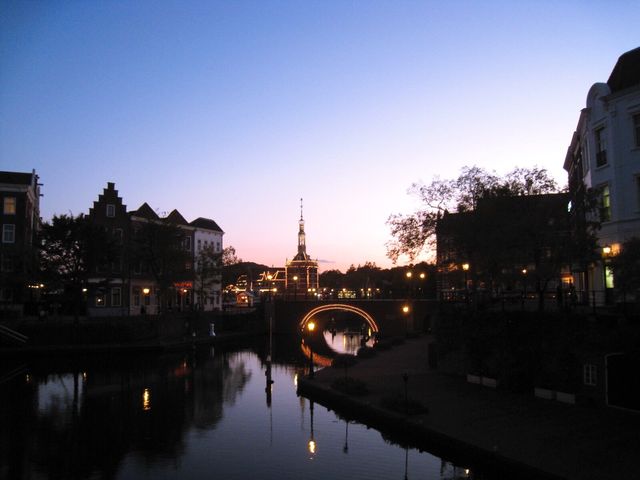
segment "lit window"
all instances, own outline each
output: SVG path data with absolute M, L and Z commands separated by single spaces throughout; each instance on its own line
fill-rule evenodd
M 591 386 L 596 386 L 597 382 L 597 366 L 593 364 L 583 364 L 583 384 Z
M 106 207 L 106 216 L 109 217 L 115 217 L 115 205 L 113 204 L 107 204 Z
M 600 128 L 595 131 L 596 151 L 596 166 L 599 167 L 603 166 L 607 164 L 607 152 L 606 133 L 605 128 Z
M 633 115 L 633 123 L 635 142 L 635 147 L 640 147 L 640 113 L 638 113 Z
M 116 307 L 122 306 L 121 305 L 121 288 L 119 287 L 113 287 L 111 290 L 111 306 Z
M 605 185 L 600 188 L 600 219 L 603 223 L 611 220 L 611 199 L 609 186 Z
M 2 243 L 15 243 L 15 225 L 13 224 L 3 224 L 2 239 Z
M 96 294 L 95 301 L 95 306 L 98 307 L 104 307 L 105 305 L 105 295 L 103 292 L 99 292 Z
M 3 213 L 6 215 L 15 215 L 16 213 L 16 197 L 4 197 Z

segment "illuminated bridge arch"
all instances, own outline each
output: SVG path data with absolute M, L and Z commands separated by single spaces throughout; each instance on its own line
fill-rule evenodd
M 371 330 L 375 333 L 379 332 L 379 327 L 371 315 L 362 309 L 352 305 L 346 304 L 326 304 L 317 307 L 308 312 L 300 322 L 299 325 L 301 332 L 305 329 L 307 324 L 314 315 L 331 310 L 336 310 L 345 311 L 357 314 L 365 320 L 371 328 Z

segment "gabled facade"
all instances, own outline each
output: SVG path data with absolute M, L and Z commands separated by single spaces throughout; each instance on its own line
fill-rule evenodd
M 90 279 L 87 291 L 87 310 L 89 315 L 102 316 L 157 314 L 163 309 L 176 310 L 200 309 L 205 310 L 220 310 L 221 306 L 219 281 L 206 282 L 208 288 L 197 291 L 197 285 L 203 285 L 197 269 L 197 242 L 206 237 L 208 242 L 213 241 L 213 248 L 222 249 L 222 231 L 213 220 L 199 219 L 190 224 L 176 209 L 165 217 L 161 217 L 145 202 L 136 210 L 128 212 L 113 183 L 109 182 L 89 212 L 89 217 L 94 224 L 101 226 L 112 235 L 117 247 L 116 259 L 109 265 L 97 267 Z M 172 255 L 163 255 L 163 251 L 171 251 Z
M 198 309 L 205 311 L 222 310 L 221 281 L 221 276 L 220 272 L 224 233 L 214 220 L 200 217 L 188 224 L 194 229 L 193 243 L 194 249 L 195 281 L 195 303 Z
M 40 189 L 39 178 L 34 170 L 30 173 L 0 171 L 0 319 L 5 311 L 9 314 L 22 314 L 25 303 L 36 301 L 38 286 L 37 281 L 37 255 L 36 246 L 37 236 L 40 229 Z
M 578 227 L 589 219 L 584 210 L 585 193 L 592 188 L 599 196 L 598 212 L 601 228 L 597 234 L 601 257 L 599 261 L 591 262 L 576 270 L 576 287 L 584 291 L 595 293 L 599 304 L 610 299 L 615 283 L 612 273 L 606 265 L 610 256 L 618 252 L 623 242 L 634 236 L 640 236 L 640 47 L 622 55 L 618 60 L 607 82 L 594 84 L 588 92 L 586 106 L 580 113 L 577 128 L 573 135 L 565 158 L 564 169 L 568 172 L 571 200 Z

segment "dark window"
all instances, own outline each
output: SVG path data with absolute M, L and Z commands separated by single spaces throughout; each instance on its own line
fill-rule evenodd
M 583 364 L 583 381 L 584 385 L 594 386 L 597 385 L 597 366 L 592 364 Z
M 599 167 L 603 166 L 607 164 L 607 153 L 606 132 L 605 128 L 600 128 L 595 131 L 596 149 L 596 166 Z
M 0 271 L 5 272 L 13 272 L 14 270 L 13 258 L 10 257 L 6 255 L 3 255 L 0 261 Z
M 123 230 L 120 228 L 115 228 L 114 230 L 114 234 L 115 240 L 118 245 L 122 245 L 123 243 Z
M 635 145 L 636 147 L 640 147 L 640 113 L 638 113 L 633 115 L 633 125 L 634 129 Z
M 2 234 L 2 242 L 5 243 L 15 243 L 15 225 L 13 224 L 5 224 L 3 225 Z
M 121 288 L 119 287 L 113 287 L 111 290 L 111 306 L 116 307 L 122 306 L 121 305 L 121 300 L 122 302 L 121 293 Z
M 113 204 L 107 204 L 106 207 L 106 216 L 109 217 L 115 217 L 115 205 Z

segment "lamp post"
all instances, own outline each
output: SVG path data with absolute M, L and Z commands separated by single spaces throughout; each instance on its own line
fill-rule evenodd
M 405 321 L 405 336 L 407 336 L 408 332 L 408 317 L 410 313 L 410 309 L 409 305 L 405 304 L 402 308 L 402 311 L 404 315 Z
M 411 298 L 412 294 L 411 288 L 412 286 L 411 281 L 413 276 L 413 272 L 410 270 L 406 272 L 406 276 L 408 283 L 408 298 Z
M 423 272 L 422 271 L 419 275 L 420 281 L 419 298 L 424 298 L 424 281 L 426 278 L 426 274 Z
M 603 287 L 604 297 L 603 302 L 605 305 L 609 303 L 608 295 L 607 280 L 607 265 L 606 267 L 607 258 L 611 253 L 612 250 L 610 245 L 605 245 L 602 249 L 602 257 L 603 279 Z
M 521 272 L 522 272 L 523 276 L 523 290 L 522 305 L 524 311 L 524 309 L 527 293 L 527 269 L 523 268 Z
M 462 268 L 464 272 L 465 293 L 465 300 L 468 305 L 469 302 L 468 281 L 468 272 L 470 267 L 470 263 L 462 263 Z
M 309 343 L 310 355 L 310 369 L 309 378 L 314 378 L 314 373 L 313 352 L 312 339 L 313 333 L 315 329 L 315 322 L 311 321 L 307 323 L 307 327 Z

